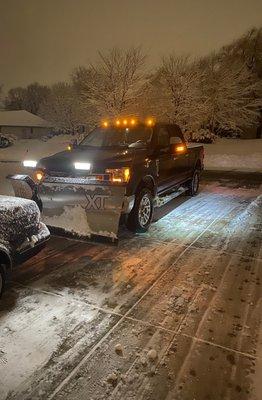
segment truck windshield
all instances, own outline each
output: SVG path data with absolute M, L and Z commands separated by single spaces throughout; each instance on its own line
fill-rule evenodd
M 87 136 L 83 140 L 80 144 L 80 146 L 103 147 L 127 146 L 131 146 L 137 143 L 147 144 L 151 141 L 152 133 L 152 127 L 129 127 L 127 128 L 123 127 L 115 128 L 117 127 L 109 128 L 96 128 Z

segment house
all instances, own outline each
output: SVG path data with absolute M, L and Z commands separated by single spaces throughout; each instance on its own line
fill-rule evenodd
M 0 132 L 3 134 L 10 134 L 15 136 L 20 139 L 36 138 L 40 138 L 48 134 L 52 129 L 52 125 L 48 122 L 40 117 L 29 112 L 25 110 L 19 110 L 15 111 L 0 111 Z

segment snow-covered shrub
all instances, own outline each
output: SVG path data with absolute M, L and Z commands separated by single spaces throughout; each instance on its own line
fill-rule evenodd
M 193 132 L 190 132 L 190 134 L 186 134 L 186 137 L 187 135 L 189 141 L 200 143 L 212 143 L 215 141 L 216 137 L 216 135 L 210 131 L 211 130 L 201 128 L 201 129 L 198 130 Z

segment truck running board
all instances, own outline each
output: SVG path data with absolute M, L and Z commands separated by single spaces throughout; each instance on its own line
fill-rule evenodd
M 169 195 L 161 196 L 156 196 L 155 200 L 154 201 L 154 207 L 156 208 L 160 207 L 164 205 L 175 198 L 179 196 L 187 191 L 187 188 L 181 186 L 179 189 L 173 192 L 168 194 Z

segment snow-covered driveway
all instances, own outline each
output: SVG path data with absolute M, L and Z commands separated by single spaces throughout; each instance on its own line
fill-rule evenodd
M 262 211 L 261 182 L 252 180 L 251 175 L 241 181 L 225 178 L 204 180 L 199 195 L 193 198 L 181 197 L 164 206 L 155 216 L 156 221 L 147 234 L 134 236 L 122 229 L 118 247 L 82 243 L 52 238 L 44 251 L 15 271 L 11 288 L 5 294 L 0 304 L 0 399 L 34 400 L 39 399 L 87 400 L 118 399 L 182 400 L 261 399 L 262 348 L 261 319 L 262 313 L 261 286 L 262 264 Z

